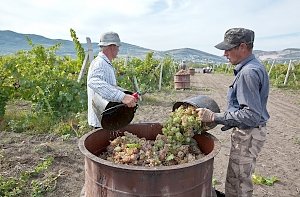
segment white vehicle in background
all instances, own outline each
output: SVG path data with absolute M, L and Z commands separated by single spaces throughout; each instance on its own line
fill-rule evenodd
M 203 70 L 203 73 L 211 73 L 213 69 L 211 68 L 213 67 L 207 67 L 203 68 L 202 72 Z

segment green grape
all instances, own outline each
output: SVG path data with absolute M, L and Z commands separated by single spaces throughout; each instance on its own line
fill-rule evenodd
M 185 140 L 188 144 L 189 143 L 191 142 L 191 138 L 190 137 L 186 137 Z
M 107 160 L 117 163 L 122 164 L 136 165 L 149 166 L 149 167 L 153 166 L 166 165 L 166 166 L 186 163 L 194 160 L 197 158 L 201 158 L 201 152 L 196 141 L 193 137 L 196 134 L 201 133 L 201 123 L 196 112 L 194 107 L 190 106 L 181 106 L 170 114 L 169 118 L 163 123 L 162 134 L 157 135 L 155 141 L 147 140 L 144 138 L 139 138 L 135 135 L 128 132 L 124 132 L 124 136 L 119 137 L 113 140 L 107 149 L 109 153 L 106 156 Z
M 173 122 L 176 126 L 176 123 L 180 124 L 181 122 L 181 121 L 180 117 L 177 116 L 173 118 Z

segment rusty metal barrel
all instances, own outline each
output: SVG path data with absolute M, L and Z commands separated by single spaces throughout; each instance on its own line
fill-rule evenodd
M 155 140 L 157 134 L 161 133 L 162 125 L 159 123 L 141 123 L 137 124 L 130 124 L 118 130 L 112 132 L 102 129 L 94 130 L 81 137 L 78 144 L 81 152 L 85 155 L 85 185 L 81 196 L 88 197 L 136 197 L 140 196 L 147 197 L 159 197 L 163 196 L 178 197 L 204 197 L 211 196 L 212 188 L 213 162 L 216 155 L 220 149 L 220 142 L 212 135 L 205 132 L 200 135 L 195 135 L 194 138 L 197 142 L 200 149 L 206 156 L 200 159 L 184 164 L 169 166 L 165 166 L 149 167 L 118 164 L 102 159 L 98 157 L 106 148 L 112 140 L 119 136 L 124 134 L 124 131 L 128 131 L 140 137 L 144 137 L 149 140 Z
M 175 74 L 174 77 L 174 86 L 176 90 L 181 89 L 190 89 L 190 74 L 188 73 L 184 74 L 183 73 L 179 74 Z
M 195 74 L 195 68 L 189 68 L 189 74 L 192 76 L 196 75 Z

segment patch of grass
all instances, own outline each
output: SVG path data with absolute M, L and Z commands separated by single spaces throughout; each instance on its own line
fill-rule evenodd
M 1 125 L 1 129 L 3 130 L 15 132 L 19 133 L 23 132 L 34 133 L 32 134 L 39 133 L 45 133 L 49 131 L 50 127 L 53 122 L 53 118 L 46 113 L 42 112 L 37 113 L 32 111 L 32 107 L 31 102 L 26 101 L 22 100 L 9 101 L 6 107 L 6 112 L 3 120 Z
M 70 116 L 70 117 L 65 120 L 62 120 L 59 122 L 52 128 L 53 132 L 63 137 L 63 139 L 67 139 L 72 136 L 80 137 L 86 133 L 90 131 L 90 128 L 87 121 L 87 113 L 83 112 L 85 113 L 78 113 L 75 115 Z
M 41 111 L 37 112 L 33 111 L 30 102 L 22 101 L 10 101 L 7 106 L 5 115 L 0 125 L 0 130 L 21 133 L 36 134 L 47 133 L 54 133 L 64 137 L 64 139 L 69 139 L 67 138 L 73 136 L 80 137 L 86 133 L 90 130 L 87 121 L 87 113 L 85 112 L 75 114 L 71 114 L 67 117 L 62 118 L 60 117 L 56 117 L 51 114 L 47 112 Z
M 38 164 L 31 170 L 22 171 L 19 176 L 15 177 L 5 177 L 0 175 L 0 196 L 6 197 L 29 196 L 37 197 L 38 196 L 43 196 L 45 194 L 54 190 L 56 186 L 56 181 L 62 174 L 62 172 L 54 173 L 48 173 L 48 169 L 52 166 L 54 159 L 53 157 L 49 157 L 44 159 L 41 163 Z
M 253 174 L 252 176 L 252 180 L 254 184 L 262 185 L 273 186 L 275 182 L 277 182 L 280 180 L 277 177 L 273 176 L 269 177 L 265 177 L 257 174 Z
M 300 138 L 296 137 L 294 138 L 292 139 L 294 139 L 294 143 L 298 145 L 300 145 Z
M 215 188 L 216 185 L 220 185 L 222 183 L 219 181 L 214 177 L 213 176 L 212 182 L 212 186 Z
M 50 116 L 46 113 L 36 113 L 29 111 L 19 111 L 19 113 L 12 113 L 8 112 L 5 116 L 6 128 L 7 131 L 10 131 L 20 133 L 25 132 L 30 134 L 45 133 L 49 132 L 51 126 L 55 120 Z

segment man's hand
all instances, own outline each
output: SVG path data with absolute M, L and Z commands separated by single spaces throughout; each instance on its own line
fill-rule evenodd
M 214 120 L 214 112 L 213 112 L 210 110 L 206 108 L 197 108 L 196 110 L 198 113 L 198 115 L 201 121 L 204 122 L 213 122 Z
M 129 107 L 134 107 L 136 106 L 136 102 L 138 101 L 136 97 L 128 94 L 125 94 L 124 98 L 123 98 L 122 102 L 128 106 Z

